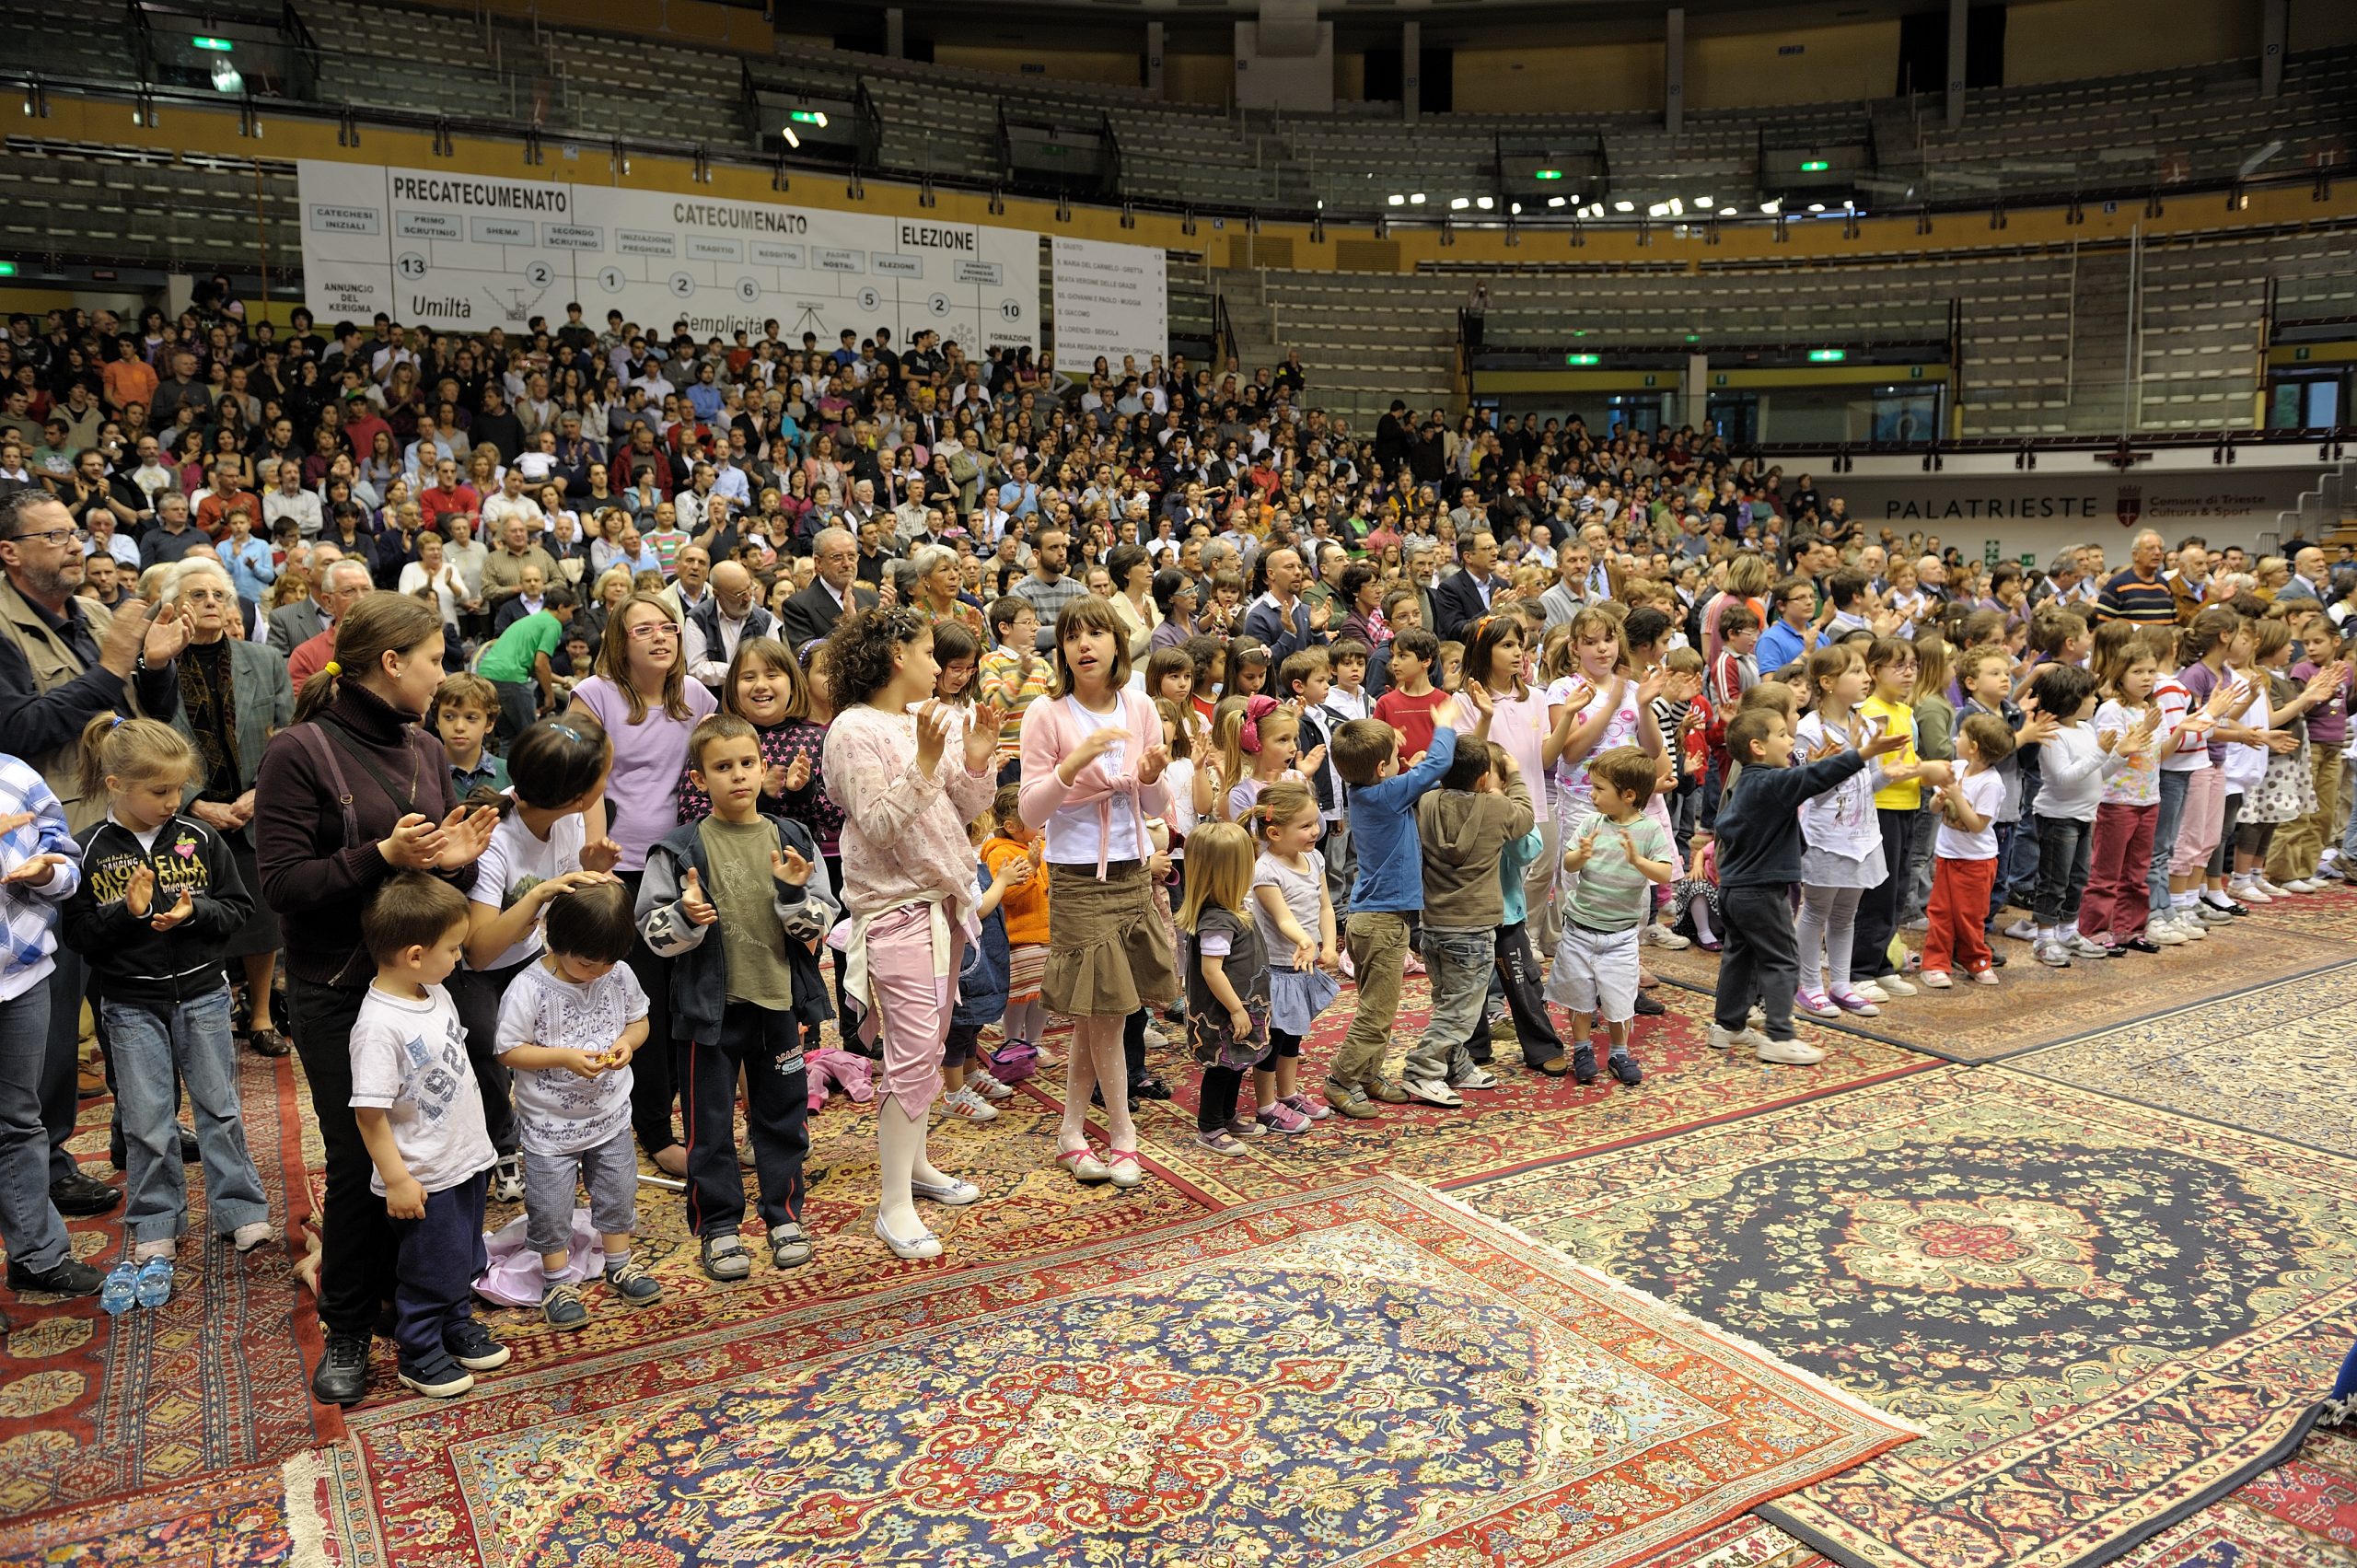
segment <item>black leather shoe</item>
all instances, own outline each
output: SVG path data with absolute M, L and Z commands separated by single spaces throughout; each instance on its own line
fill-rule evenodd
M 2142 937 L 2134 937 L 2119 945 L 2119 950 L 2131 951 L 2142 954 L 2155 954 L 2161 950 L 2160 946 Z
M 50 1199 L 61 1215 L 68 1217 L 89 1217 L 108 1213 L 122 1201 L 122 1191 L 86 1174 L 78 1173 L 53 1182 L 50 1188 Z
M 99 1294 L 105 1277 L 102 1271 L 69 1257 L 49 1269 L 36 1272 L 11 1260 L 6 1266 L 6 1278 L 8 1287 L 18 1294 L 41 1293 L 71 1296 L 87 1296 Z
M 312 1377 L 312 1392 L 319 1402 L 350 1407 L 362 1401 L 367 1393 L 370 1342 L 366 1337 L 330 1331 L 327 1337 L 325 1350 Z
M 200 1163 L 201 1156 L 200 1146 L 195 1133 L 185 1127 L 178 1130 L 180 1155 L 185 1165 Z
M 1635 1013 L 1640 1016 L 1664 1016 L 1667 1011 L 1666 1005 L 1645 991 L 1639 991 L 1635 1004 Z

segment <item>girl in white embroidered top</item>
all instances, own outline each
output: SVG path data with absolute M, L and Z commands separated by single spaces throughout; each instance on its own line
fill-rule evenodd
M 844 990 L 866 1013 L 858 1027 L 871 1040 L 881 1028 L 883 1057 L 878 1127 L 882 1189 L 875 1234 L 904 1260 L 938 1257 L 942 1243 L 915 1215 L 915 1197 L 955 1207 L 976 1202 L 979 1189 L 939 1172 L 925 1155 L 926 1119 L 942 1084 L 940 1067 L 965 946 L 975 935 L 976 882 L 965 823 L 988 809 L 995 786 L 996 708 L 977 706 L 959 743 L 952 745 L 953 715 L 934 698 L 937 679 L 933 630 L 917 610 L 904 607 L 865 610 L 840 622 L 824 654 L 836 715 L 826 735 L 823 767 L 827 792 L 842 811 L 843 899 L 853 919 Z

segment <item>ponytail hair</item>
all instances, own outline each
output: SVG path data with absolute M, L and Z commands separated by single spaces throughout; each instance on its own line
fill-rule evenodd
M 409 596 L 382 590 L 366 593 L 347 610 L 335 627 L 334 657 L 327 667 L 306 682 L 297 701 L 294 722 L 307 722 L 334 701 L 343 678 L 359 679 L 381 668 L 385 654 L 407 654 L 443 632 L 440 611 Z
M 1306 784 L 1285 780 L 1265 785 L 1255 804 L 1241 820 L 1254 839 L 1256 847 L 1264 844 L 1272 830 L 1291 820 L 1304 810 L 1316 807 L 1316 799 L 1313 790 Z
M 96 714 L 82 729 L 78 746 L 77 768 L 79 793 L 84 799 L 99 799 L 106 794 L 106 780 L 110 775 L 127 781 L 146 781 L 178 771 L 182 776 L 182 787 L 202 783 L 206 773 L 201 757 L 187 738 L 168 725 L 147 718 L 125 718 L 110 711 Z

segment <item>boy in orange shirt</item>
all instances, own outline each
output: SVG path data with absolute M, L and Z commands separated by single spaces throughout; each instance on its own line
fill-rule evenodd
M 1040 987 L 1050 949 L 1049 881 L 1043 855 L 1039 853 L 1039 831 L 1024 824 L 1019 810 L 1020 786 L 1009 783 L 999 789 L 992 801 L 995 830 L 981 847 L 981 859 L 995 879 L 1011 860 L 1026 859 L 1029 869 L 1010 881 L 998 906 L 1004 922 L 1010 955 L 1007 1005 L 1002 1028 L 1001 1052 L 1036 1052 L 1047 1022 Z M 1052 1064 L 1042 1051 L 1039 1065 Z

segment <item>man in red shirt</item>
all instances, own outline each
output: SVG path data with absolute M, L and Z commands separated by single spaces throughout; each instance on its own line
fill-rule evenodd
M 460 478 L 455 459 L 441 457 L 435 464 L 433 483 L 420 493 L 421 512 L 425 521 L 438 531 L 443 517 L 453 514 L 475 515 L 479 513 L 482 502 L 478 492 Z

